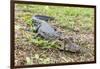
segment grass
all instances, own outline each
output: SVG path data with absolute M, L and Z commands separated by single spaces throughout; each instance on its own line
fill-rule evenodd
M 76 62 L 89 61 L 94 61 L 94 52 L 93 54 L 94 48 L 94 14 L 94 10 L 93 8 L 89 8 L 71 7 L 53 6 L 36 5 L 20 4 L 16 4 L 15 7 L 15 65 L 19 65 L 36 64 L 43 64 L 60 63 Z M 33 27 L 32 26 L 32 16 L 37 14 L 50 16 L 55 18 L 55 20 L 51 22 L 50 23 L 50 24 L 55 26 L 62 31 L 63 31 L 64 35 L 71 36 L 74 38 L 75 43 L 76 43 L 81 46 L 84 47 L 88 48 L 90 51 L 85 52 L 87 53 L 81 54 L 71 53 L 67 52 L 65 53 L 58 50 L 56 48 L 60 46 L 62 42 L 50 41 L 48 39 L 48 41 L 40 37 L 38 37 L 34 39 L 33 38 L 36 34 L 33 30 L 32 32 Z M 29 30 L 31 31 L 26 31 Z

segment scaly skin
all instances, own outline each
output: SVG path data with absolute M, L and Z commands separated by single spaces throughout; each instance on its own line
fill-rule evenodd
M 34 26 L 35 26 L 37 34 L 37 33 L 42 36 L 44 38 L 50 40 L 56 39 L 60 37 L 60 33 L 57 31 L 53 27 L 51 27 L 51 25 L 49 25 L 49 23 L 44 20 L 43 19 L 42 17 L 48 17 L 48 21 L 51 18 L 47 16 L 42 16 L 40 18 L 38 17 L 39 15 L 38 16 L 34 16 L 32 18 L 34 23 Z M 42 19 L 42 20 L 41 19 Z M 47 19 L 46 20 L 47 20 Z

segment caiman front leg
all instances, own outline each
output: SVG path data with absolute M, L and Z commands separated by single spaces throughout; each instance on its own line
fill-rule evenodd
M 60 43 L 59 41 L 60 45 L 59 50 L 64 51 L 66 50 L 65 44 L 62 40 Z
M 39 34 L 40 33 L 36 33 L 34 37 L 33 35 L 33 39 L 36 39 L 37 36 L 38 38 Z

